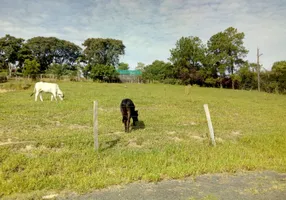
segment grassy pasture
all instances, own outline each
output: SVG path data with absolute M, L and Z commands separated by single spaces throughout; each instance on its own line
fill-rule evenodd
M 30 97 L 33 85 L 30 89 L 5 92 L 0 92 L 0 198 L 9 199 L 31 199 L 39 197 L 52 191 L 65 193 L 71 191 L 80 193 L 117 184 L 123 184 L 140 180 L 147 181 L 159 181 L 163 179 L 182 178 L 188 176 L 194 176 L 206 173 L 234 172 L 246 170 L 275 170 L 281 172 L 286 172 L 286 96 L 279 95 L 245 91 L 192 87 L 187 91 L 185 86 L 154 84 L 110 84 L 86 82 L 59 82 L 60 87 L 65 94 L 65 100 L 61 102 L 50 102 L 50 95 L 44 94 L 44 102 L 34 102 L 34 96 Z M 139 112 L 140 126 L 129 133 L 124 133 L 119 106 L 121 100 L 126 97 L 132 98 Z M 99 143 L 100 147 L 98 152 L 94 152 L 93 135 L 93 100 L 98 100 Z M 207 136 L 208 129 L 203 106 L 206 102 L 209 106 L 217 143 L 217 147 L 210 146 Z

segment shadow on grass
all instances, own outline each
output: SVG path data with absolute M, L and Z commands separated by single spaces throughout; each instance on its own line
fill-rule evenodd
M 145 125 L 144 121 L 140 121 L 140 119 L 137 123 L 136 121 L 136 126 L 132 126 L 132 132 L 134 130 L 145 129 Z
M 100 151 L 104 151 L 113 147 L 120 141 L 120 137 L 117 138 L 106 142 L 100 147 Z
M 99 151 L 101 152 L 112 148 L 120 141 L 120 137 L 117 137 L 117 138 L 106 142 L 101 145 L 100 146 Z M 143 121 L 138 121 L 137 123 L 136 121 L 136 126 L 132 126 L 132 128 L 131 132 L 139 129 L 144 129 L 145 127 L 145 125 Z

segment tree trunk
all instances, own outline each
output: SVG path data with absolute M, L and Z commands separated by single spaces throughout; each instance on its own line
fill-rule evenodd
M 7 63 L 8 67 L 8 77 L 10 78 L 12 74 L 12 68 L 10 64 L 8 63 L 10 62 Z
M 234 82 L 233 78 L 234 70 L 234 64 L 232 60 L 231 67 L 231 76 L 232 74 L 231 78 L 232 84 L 232 88 L 234 91 Z

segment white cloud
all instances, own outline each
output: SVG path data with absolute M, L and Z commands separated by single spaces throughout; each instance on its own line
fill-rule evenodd
M 126 54 L 121 61 L 127 62 L 133 69 L 139 61 L 150 65 L 155 59 L 167 61 L 170 54 L 169 49 L 174 48 L 177 40 L 183 36 L 199 36 L 205 44 L 211 36 L 231 26 L 237 28 L 239 32 L 245 32 L 244 44 L 249 51 L 248 58 L 251 62 L 256 62 L 256 51 L 257 45 L 263 54 L 260 60 L 264 67 L 270 69 L 274 61 L 285 60 L 286 51 L 284 47 L 286 43 L 286 1 L 275 0 L 271 2 L 267 0 L 242 0 L 238 1 L 228 0 L 204 0 L 200 1 L 190 0 L 181 0 L 177 1 L 169 0 L 139 0 L 135 1 L 125 0 L 86 0 L 81 2 L 76 0 L 51 0 L 47 1 L 31 0 L 0 0 L 0 37 L 8 34 L 26 39 L 38 36 L 55 36 L 81 45 L 85 39 L 93 37 L 114 38 L 123 40 L 126 47 Z

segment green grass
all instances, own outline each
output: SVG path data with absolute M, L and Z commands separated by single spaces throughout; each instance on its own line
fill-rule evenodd
M 8 81 L 10 82 L 3 84 L 4 83 L 0 83 L 0 90 L 10 91 L 21 90 L 26 90 L 30 88 L 32 84 L 32 82 L 31 81 L 23 80 L 19 80 L 17 81 Z
M 218 200 L 218 198 L 212 195 L 208 195 L 200 199 L 201 200 Z M 200 200 L 198 199 L 197 198 L 192 197 L 188 200 Z
M 244 170 L 275 170 L 281 172 L 286 172 L 286 111 L 286 96 L 255 92 L 193 87 L 187 93 L 184 86 L 153 84 L 110 84 L 86 82 L 59 82 L 60 87 L 65 94 L 65 100 L 61 102 L 50 102 L 50 95 L 44 94 L 44 102 L 34 102 L 34 96 L 30 97 L 34 85 L 27 90 L 19 90 L 0 93 L 0 198 L 7 198 L 32 199 L 51 191 L 62 192 L 71 191 L 82 193 L 116 184 L 123 184 L 139 180 L 148 181 L 159 181 L 163 179 L 180 178 L 208 173 L 228 172 L 233 173 Z M 132 98 L 139 112 L 140 125 L 146 124 L 128 134 L 124 132 L 119 105 L 121 100 L 126 97 Z M 98 152 L 94 151 L 93 134 L 93 100 L 98 100 L 99 143 L 100 147 Z M 217 146 L 209 145 L 207 124 L 203 106 L 206 102 L 209 105 Z M 3 88 L 12 82 L 1 84 Z

